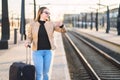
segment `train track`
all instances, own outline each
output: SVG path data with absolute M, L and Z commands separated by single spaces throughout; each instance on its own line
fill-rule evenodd
M 120 80 L 120 66 L 119 68 L 120 64 L 119 61 L 118 61 L 112 57 L 108 55 L 108 54 L 101 50 L 97 47 L 96 47 L 88 41 L 85 40 L 85 38 L 81 37 L 77 34 L 74 32 L 70 31 L 68 32 L 64 35 L 63 36 L 64 47 L 66 52 L 68 62 L 69 66 L 70 73 L 71 77 L 72 80 Z
M 102 39 L 91 35 L 86 33 L 75 31 L 77 35 L 81 36 L 83 38 L 94 45 L 95 46 L 99 48 L 99 49 L 103 51 L 110 56 L 113 57 L 120 62 L 120 45 L 109 41 L 107 40 Z

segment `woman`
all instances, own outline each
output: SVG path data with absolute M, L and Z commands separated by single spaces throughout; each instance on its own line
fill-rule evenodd
M 54 49 L 55 49 L 54 40 L 53 42 L 54 38 L 53 35 L 54 31 L 62 32 L 66 32 L 65 31 L 64 25 L 61 22 L 53 23 L 49 20 L 50 16 L 49 9 L 46 7 L 41 7 L 38 11 L 37 17 L 35 21 L 34 21 L 28 25 L 26 26 L 28 27 L 27 34 L 27 40 L 25 45 L 27 48 L 29 44 L 30 45 L 32 43 L 33 56 L 33 60 L 36 70 L 36 80 L 46 80 L 50 79 L 48 78 L 48 74 L 50 66 L 52 54 L 51 50 Z

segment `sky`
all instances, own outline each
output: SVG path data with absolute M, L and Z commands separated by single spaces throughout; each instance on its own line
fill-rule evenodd
M 67 14 L 71 13 L 75 14 L 76 12 L 77 14 L 81 12 L 89 12 L 87 11 L 91 12 L 89 11 L 95 12 L 95 8 L 96 9 L 100 7 L 96 4 L 99 3 L 99 2 L 104 5 L 109 5 L 110 7 L 108 8 L 111 8 L 118 7 L 120 3 L 120 0 L 36 0 L 37 7 L 36 5 L 37 11 L 39 7 L 40 6 L 47 6 L 50 10 L 52 19 L 54 20 L 57 19 L 55 20 L 60 19 L 62 19 L 63 14 Z M 21 8 L 21 0 L 8 0 L 9 12 L 10 12 L 9 15 L 12 16 L 10 15 L 14 14 L 14 17 L 20 16 L 21 12 L 20 14 Z M 34 11 L 32 10 L 34 10 L 33 5 L 33 0 L 25 0 L 25 4 L 26 16 L 28 18 L 33 18 Z M 3 0 L 0 0 L 0 14 L 1 12 L 1 1 Z M 101 9 L 104 10 L 102 9 L 106 10 L 106 8 Z M 102 5 L 101 7 L 103 7 Z

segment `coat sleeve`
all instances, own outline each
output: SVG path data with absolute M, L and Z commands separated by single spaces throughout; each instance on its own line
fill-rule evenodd
M 27 38 L 26 42 L 29 44 L 31 44 L 33 39 L 32 36 L 32 26 L 29 22 L 29 24 L 26 24 L 26 32 Z

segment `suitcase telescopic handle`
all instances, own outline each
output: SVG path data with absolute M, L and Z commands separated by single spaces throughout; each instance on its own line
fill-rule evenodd
M 29 44 L 28 47 L 26 49 L 26 64 L 31 64 L 31 46 Z

